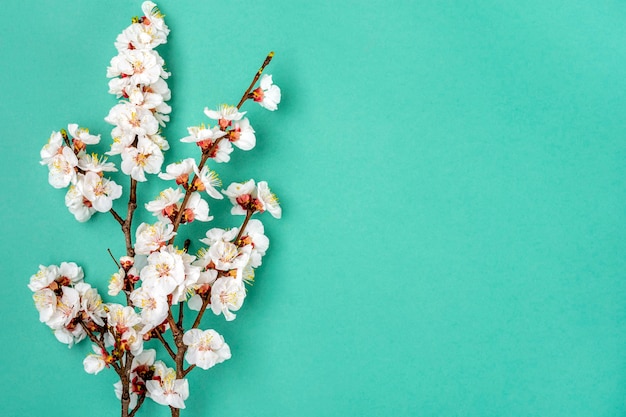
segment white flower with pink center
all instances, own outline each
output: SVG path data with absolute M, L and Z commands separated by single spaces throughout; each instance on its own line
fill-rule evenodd
M 113 274 L 112 275 L 109 281 L 108 290 L 108 294 L 112 296 L 116 296 L 121 292 L 124 287 L 125 283 L 125 274 L 124 270 L 120 267 L 119 271 Z
M 257 219 L 251 219 L 246 227 L 245 232 L 241 239 L 245 245 L 251 245 L 251 251 L 249 263 L 250 267 L 256 268 L 261 265 L 263 256 L 264 256 L 269 246 L 269 240 L 264 233 L 264 227 L 261 221 Z
M 176 379 L 176 370 L 169 368 L 161 361 L 157 361 L 153 364 L 155 369 L 153 379 L 145 382 L 150 398 L 159 404 L 170 406 L 176 408 L 185 409 L 184 401 L 188 398 L 189 392 L 188 381 L 185 379 Z
M 183 341 L 188 347 L 185 359 L 189 364 L 196 365 L 201 368 L 206 370 L 219 363 L 231 358 L 231 352 L 229 347 L 225 342 L 223 337 L 214 330 L 207 330 L 203 331 L 198 329 L 191 329 L 184 333 Z
M 135 250 L 137 254 L 144 255 L 149 255 L 151 252 L 158 251 L 165 243 L 177 234 L 173 230 L 173 225 L 170 223 L 162 222 L 158 222 L 154 224 L 143 223 L 137 228 L 136 237 Z
M 205 165 L 200 172 L 197 167 L 194 163 L 194 171 L 197 177 L 195 184 L 197 191 L 205 191 L 212 197 L 216 199 L 223 199 L 223 195 L 218 191 L 216 187 L 221 187 L 222 184 L 216 172 L 211 170 Z
M 171 218 L 177 215 L 179 204 L 184 195 L 179 188 L 173 189 L 172 187 L 164 190 L 158 195 L 156 199 L 145 204 L 146 209 L 149 211 L 161 221 L 166 222 L 171 222 Z
M 142 287 L 156 294 L 167 295 L 171 294 L 177 286 L 181 284 L 185 278 L 185 269 L 182 257 L 171 247 L 162 247 L 159 252 L 154 252 L 148 256 L 147 260 L 148 264 L 141 270 L 140 276 L 143 283 Z
M 138 140 L 137 147 L 127 147 L 122 152 L 122 162 L 121 167 L 123 172 L 138 181 L 142 182 L 146 181 L 145 173 L 155 174 L 160 171 L 164 158 L 162 151 L 153 141 L 143 137 Z
M 141 23 L 133 23 L 120 34 L 115 41 L 115 45 L 119 52 L 131 49 L 144 50 L 154 49 L 159 45 L 167 42 L 167 35 L 162 31 L 157 30 L 154 26 Z
M 60 153 L 63 146 L 63 135 L 59 132 L 53 131 L 46 145 L 44 145 L 40 152 L 41 160 L 42 158 L 41 164 L 43 165 L 48 164 L 48 161 L 52 159 L 56 155 Z
M 55 188 L 64 188 L 71 184 L 76 182 L 76 168 L 78 165 L 78 159 L 70 147 L 64 146 L 59 148 L 58 153 L 48 159 L 40 161 L 42 165 L 47 164 L 49 169 L 49 175 L 48 179 L 50 184 Z
M 85 314 L 95 323 L 101 326 L 105 325 L 102 317 L 106 317 L 106 311 L 100 295 L 99 294 L 96 288 L 91 287 L 91 285 L 84 282 L 80 282 L 74 287 L 78 292 L 80 296 L 80 310 Z
M 189 179 L 189 175 L 193 172 L 196 166 L 194 158 L 188 158 L 178 162 L 172 163 L 166 166 L 166 173 L 159 173 L 159 178 L 166 180 L 175 180 L 178 185 L 187 184 Z
M 237 121 L 241 119 L 247 112 L 240 112 L 237 107 L 225 104 L 221 104 L 217 110 L 212 110 L 205 106 L 204 112 L 206 116 L 214 120 L 218 121 L 220 128 L 224 129 L 232 124 L 233 121 Z
M 200 126 L 188 127 L 189 136 L 180 139 L 181 142 L 190 143 L 196 143 L 200 146 L 206 145 L 210 146 L 218 139 L 226 135 L 226 132 L 220 130 L 219 126 L 215 126 L 212 128 L 202 125 Z
M 146 333 L 148 331 L 161 324 L 167 317 L 169 306 L 167 300 L 167 296 L 149 290 L 143 286 L 131 292 L 130 299 L 135 307 L 141 309 L 141 313 L 140 313 L 143 325 L 142 333 Z
M 108 353 L 98 346 L 94 344 L 92 346 L 94 353 L 88 354 L 86 358 L 83 360 L 83 364 L 84 368 L 87 373 L 96 375 L 101 371 L 107 366 Z
M 103 212 L 109 211 L 112 207 L 112 201 L 122 196 L 122 187 L 114 182 L 103 177 L 93 172 L 87 172 L 84 177 L 84 180 L 78 184 L 78 188 L 83 195 L 91 204 L 96 211 Z
M 54 282 L 58 275 L 59 267 L 55 265 L 45 266 L 39 264 L 39 270 L 35 274 L 30 277 L 30 282 L 27 287 L 32 291 L 38 291 L 47 288 L 53 282 Z
M 223 314 L 227 321 L 233 321 L 237 316 L 231 311 L 238 311 L 242 305 L 246 295 L 246 291 L 242 280 L 230 277 L 221 277 L 214 282 L 211 291 L 211 309 L 215 315 Z
M 166 37 L 170 31 L 163 19 L 164 15 L 160 11 L 154 2 L 150 1 L 143 2 L 141 7 L 144 14 L 142 21 L 144 25 L 153 27 L 156 30 L 163 33 Z
M 62 296 L 58 298 L 56 308 L 54 312 L 46 323 L 51 328 L 55 330 L 64 328 L 66 326 L 75 318 L 80 308 L 80 295 L 76 289 L 69 287 L 62 287 Z
M 101 138 L 100 135 L 91 135 L 88 128 L 81 128 L 76 124 L 68 124 L 68 133 L 72 136 L 74 144 L 77 148 L 82 149 L 86 145 L 98 144 Z
M 251 94 L 254 101 L 259 103 L 263 107 L 271 111 L 277 110 L 279 104 L 281 100 L 281 91 L 279 87 L 273 84 L 272 76 L 267 74 L 261 76 L 260 87 L 254 90 Z
M 33 297 L 34 302 L 36 308 L 39 313 L 39 318 L 40 322 L 45 323 L 49 321 L 56 310 L 57 303 L 57 299 L 56 295 L 50 288 L 45 288 L 34 292 Z
M 232 129 L 228 131 L 229 139 L 232 144 L 242 150 L 246 151 L 250 150 L 254 148 L 256 144 L 256 139 L 255 132 L 247 118 L 243 118 L 242 120 L 234 122 L 232 125 Z
M 257 197 L 261 202 L 263 207 L 261 211 L 267 211 L 275 218 L 280 219 L 282 215 L 282 208 L 280 207 L 278 199 L 275 194 L 272 193 L 268 186 L 267 182 L 263 181 L 260 181 L 257 186 Z
M 199 192 L 193 192 L 190 197 L 187 204 L 183 218 L 183 223 L 190 223 L 195 220 L 206 222 L 212 220 L 214 216 L 209 216 L 209 208 L 208 204 L 201 196 Z
M 129 332 L 133 332 L 135 330 L 135 326 L 141 323 L 141 318 L 131 306 L 123 306 L 119 304 L 107 304 L 108 311 L 107 314 L 107 323 L 110 328 L 114 330 L 117 335 L 121 336 Z
M 211 260 L 213 261 L 215 269 L 225 271 L 242 268 L 249 262 L 252 246 L 250 245 L 239 247 L 231 242 L 223 241 L 219 241 L 211 245 L 207 253 Z
M 101 157 L 95 153 L 90 154 L 84 153 L 79 154 L 78 165 L 79 168 L 84 171 L 92 171 L 97 173 L 106 172 L 116 172 L 117 170 L 114 163 L 108 162 L 106 157 Z
M 71 185 L 68 190 L 65 196 L 65 204 L 78 222 L 85 222 L 91 218 L 91 217 L 96 211 L 93 207 L 91 202 L 85 198 L 81 191 L 83 187 L 84 175 L 79 174 L 77 178 L 77 186 Z
M 149 89 L 142 85 L 130 85 L 125 88 L 123 92 L 125 96 L 127 96 L 130 103 L 136 106 L 145 108 L 146 109 L 154 109 L 163 103 L 163 97 L 159 94 L 154 93 Z
M 167 73 L 163 76 L 162 64 L 163 64 L 162 58 L 154 51 L 150 50 L 128 50 L 120 51 L 118 55 L 111 59 L 110 65 L 107 69 L 107 77 L 110 78 L 121 76 L 124 78 L 129 78 L 129 85 L 143 84 L 145 85 L 155 83 L 160 77 L 167 78 Z
M 109 115 L 104 119 L 109 123 L 120 127 L 123 136 L 134 139 L 135 136 L 142 137 L 148 135 L 152 135 L 157 133 L 159 126 L 158 122 L 151 111 L 134 105 L 128 102 L 124 102 L 115 106 L 110 110 Z

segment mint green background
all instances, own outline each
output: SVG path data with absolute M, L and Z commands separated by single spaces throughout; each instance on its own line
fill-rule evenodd
M 626 126 L 626 2 L 536 0 L 502 1 L 217 1 L 163 0 L 160 4 L 173 34 L 161 51 L 171 71 L 174 113 L 165 133 L 173 146 L 167 162 L 195 155 L 193 147 L 178 142 L 186 127 L 204 122 L 203 107 L 237 100 L 266 53 L 273 48 L 277 55 L 269 70 L 283 90 L 283 104 L 275 114 L 248 105 L 259 146 L 251 153 L 235 152 L 231 164 L 217 168 L 225 182 L 266 178 L 283 203 L 284 219 L 264 218 L 272 246 L 244 307 L 233 324 L 208 314 L 202 325 L 222 332 L 233 350 L 233 359 L 208 371 L 190 373 L 191 396 L 185 416 L 626 416 L 625 148 Z M 63 192 L 48 186 L 46 169 L 38 164 L 39 150 L 51 132 L 73 122 L 88 126 L 108 144 L 110 127 L 102 120 L 116 100 L 107 93 L 106 65 L 114 54 L 113 40 L 139 10 L 140 1 L 116 0 L 106 2 L 7 0 L 0 9 L 0 91 L 2 207 L 1 369 L 2 416 L 114 416 L 120 413 L 110 385 L 116 380 L 112 370 L 93 377 L 81 369 L 88 343 L 67 350 L 39 323 L 26 284 L 39 265 L 72 260 L 84 265 L 88 280 L 104 292 L 113 266 L 105 250 L 123 251 L 121 233 L 110 216 L 101 215 L 85 225 L 76 223 L 63 204 Z M 228 205 L 213 204 L 217 225 L 237 224 L 222 212 Z M 169 416 L 169 411 L 149 401 L 141 416 Z M 141 186 L 142 202 L 151 198 L 158 189 Z

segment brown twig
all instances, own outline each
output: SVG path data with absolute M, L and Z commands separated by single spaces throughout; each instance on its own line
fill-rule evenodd
M 99 340 L 93 333 L 86 325 L 81 319 L 79 322 L 91 341 L 97 345 L 104 351 L 108 353 L 108 352 L 105 345 L 103 340 Z M 116 363 L 115 362 L 111 363 L 111 364 L 120 377 L 122 376 L 122 370 L 120 366 Z
M 265 68 L 270 62 L 274 56 L 274 52 L 270 52 L 265 59 L 262 65 L 256 73 L 250 85 L 241 98 L 236 109 L 240 109 L 243 104 L 247 99 L 250 92 L 258 80 Z M 192 192 L 192 187 L 187 187 L 185 195 L 173 224 L 173 232 L 177 231 L 183 216 L 187 204 Z M 209 158 L 217 148 L 219 144 L 226 136 L 217 139 L 208 150 L 203 151 L 201 160 L 198 166 L 198 172 L 200 172 Z M 174 244 L 175 236 L 169 240 L 168 244 Z M 195 174 L 190 183 L 193 184 L 197 176 Z
M 129 381 L 131 371 L 132 363 L 134 356 L 130 351 L 126 351 L 123 373 L 120 377 L 121 377 L 122 389 L 121 401 L 122 405 L 122 416 L 129 416 L 130 394 L 130 379 Z
M 113 216 L 118 223 L 123 227 L 124 223 L 125 222 L 117 212 L 112 208 L 109 211 Z
M 146 397 L 145 394 L 143 394 L 139 396 L 138 401 L 132 412 L 129 415 L 129 417 L 134 417 L 134 416 L 139 409 L 143 403 Z
M 183 370 L 183 377 L 187 375 L 190 372 L 196 367 L 195 363 L 194 365 L 190 365 L 190 367 L 185 370 Z
M 243 235 L 246 227 L 251 217 L 254 213 L 255 212 L 251 210 L 247 210 L 245 219 L 241 227 L 237 236 L 234 241 L 235 245 L 237 245 L 239 240 Z
M 250 85 L 242 97 L 240 101 L 237 106 L 238 110 L 248 98 L 248 96 L 261 75 L 266 66 L 270 63 L 274 55 L 274 52 L 270 52 L 267 56 L 264 62 L 255 75 Z
M 161 342 L 171 357 L 171 358 L 175 360 L 176 359 L 176 355 L 168 343 L 163 337 L 162 333 L 157 329 L 155 329 L 155 334 L 156 332 L 157 337 Z
M 209 294 L 207 294 L 205 300 L 204 298 L 203 303 L 193 324 L 192 327 L 194 329 L 198 327 L 201 321 L 202 317 L 204 313 L 205 312 L 210 300 Z
M 132 237 L 131 230 L 133 215 L 135 210 L 137 206 L 137 197 L 136 193 L 137 187 L 137 181 L 131 177 L 130 188 L 131 186 L 129 200 L 128 204 L 127 217 L 122 226 L 122 230 L 125 236 L 126 243 L 127 255 L 128 256 L 134 257 L 135 253 L 132 243 Z
M 178 323 L 178 327 L 182 329 L 183 327 L 184 310 L 182 301 L 179 304 L 179 315 L 177 325 Z
M 118 268 L 118 269 L 121 268 L 120 265 L 112 253 L 110 249 L 111 248 L 107 248 L 107 250 L 112 259 Z

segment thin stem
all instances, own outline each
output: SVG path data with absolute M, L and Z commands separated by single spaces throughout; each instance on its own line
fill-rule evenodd
M 72 145 L 69 140 L 67 133 L 68 132 L 64 129 L 61 129 L 60 132 L 64 141 L 67 146 L 75 152 Z
M 170 406 L 171 416 L 174 417 L 179 417 L 180 415 L 180 410 L 181 409 Z
M 192 365 L 188 368 L 185 370 L 183 370 L 183 377 L 187 375 L 190 372 L 197 366 L 195 365 L 196 364 Z
M 129 417 L 133 417 L 139 409 L 143 403 L 146 397 L 145 394 L 141 394 L 143 395 L 139 396 L 138 401 L 135 407 L 131 413 L 130 412 Z
M 133 216 L 135 210 L 137 206 L 136 202 L 137 200 L 137 196 L 136 192 L 137 188 L 137 181 L 131 177 L 130 188 L 131 186 L 128 206 L 127 217 L 122 226 L 122 229 L 124 233 L 126 242 L 127 255 L 133 257 L 135 254 L 132 243 L 131 229 Z
M 192 192 L 192 187 L 188 186 L 185 195 L 173 224 L 173 232 L 177 231 L 183 216 L 187 203 L 191 196 Z M 207 152 L 203 152 L 201 160 L 198 166 L 198 172 L 200 172 L 204 166 L 210 155 L 221 139 L 220 137 Z M 170 239 L 169 244 L 173 244 L 175 236 Z M 195 180 L 196 176 L 195 174 L 190 183 L 193 184 Z
M 132 363 L 134 357 L 130 351 L 126 351 L 124 367 L 123 371 L 123 375 L 121 375 L 122 389 L 121 404 L 122 402 L 122 416 L 128 416 L 129 411 L 130 399 L 130 375 Z
M 181 301 L 179 304 L 179 314 L 178 321 L 177 323 L 179 328 L 183 328 L 183 324 L 184 312 L 183 304 Z
M 118 269 L 121 268 L 118 262 L 112 253 L 110 249 L 111 248 L 107 248 L 107 250 L 112 259 L 118 268 Z
M 274 52 L 270 52 L 267 56 L 265 60 L 260 68 L 255 75 L 250 85 L 242 97 L 240 101 L 237 106 L 238 110 L 248 98 L 248 96 L 261 75 L 266 66 L 270 63 L 274 55 Z
M 237 236 L 234 241 L 237 246 L 237 243 L 243 235 L 246 227 L 251 217 L 254 213 L 255 212 L 251 210 L 247 210 L 246 216 Z
M 203 301 L 203 303 L 197 317 L 196 318 L 192 326 L 193 329 L 197 328 L 199 325 L 201 321 L 203 315 L 209 303 L 209 298 L 208 293 L 206 297 Z
M 173 334 L 175 343 L 177 347 L 180 347 L 179 340 L 180 338 L 180 343 L 182 343 L 182 337 L 180 328 L 178 326 L 174 320 L 171 309 L 171 305 L 169 311 L 168 309 L 168 314 L 167 319 Z
M 92 342 L 99 346 L 101 349 L 107 352 L 106 347 L 103 341 L 98 339 L 82 320 L 79 321 L 79 322 L 81 326 L 84 330 Z M 111 364 L 120 377 L 122 376 L 122 370 L 120 366 L 116 363 L 115 362 L 111 363 Z
M 265 68 L 270 62 L 274 56 L 274 52 L 270 52 L 259 69 L 256 73 L 250 85 L 243 95 L 237 106 L 238 110 L 247 99 L 251 91 L 261 75 Z M 173 232 L 177 231 L 183 216 L 187 204 L 192 192 L 192 187 L 187 187 L 187 188 L 184 198 L 177 215 L 173 223 Z M 217 139 L 209 149 L 205 151 L 203 151 L 201 160 L 198 166 L 198 172 L 200 172 L 209 158 L 217 148 L 222 139 L 227 136 L 222 137 Z M 175 236 L 169 240 L 168 244 L 174 244 Z M 193 184 L 197 176 L 195 174 L 194 177 L 189 184 Z
M 161 342 L 169 354 L 174 360 L 176 359 L 176 355 L 168 343 L 163 337 L 163 336 L 159 330 L 155 329 L 155 334 L 156 332 L 157 337 Z
M 124 223 L 124 221 L 118 213 L 112 208 L 109 211 L 113 216 L 118 223 L 123 227 Z

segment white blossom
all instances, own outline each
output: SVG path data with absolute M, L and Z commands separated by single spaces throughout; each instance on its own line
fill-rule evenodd
M 194 171 L 198 179 L 199 183 L 196 183 L 196 189 L 199 191 L 205 191 L 212 197 L 216 199 L 223 199 L 223 195 L 218 191 L 216 187 L 221 187 L 222 184 L 216 172 L 211 170 L 205 165 L 200 172 L 197 167 L 194 163 Z
M 136 234 L 135 250 L 137 254 L 149 255 L 151 252 L 158 251 L 161 247 L 165 245 L 167 241 L 177 234 L 173 230 L 173 226 L 171 223 L 157 222 L 153 224 L 142 223 L 137 229 Z
M 242 120 L 234 122 L 232 126 L 232 130 L 229 131 L 229 139 L 231 143 L 240 149 L 246 151 L 250 150 L 254 148 L 256 144 L 256 139 L 255 132 L 247 118 L 243 118 Z
M 155 361 L 154 366 L 155 370 L 153 380 L 146 381 L 146 387 L 152 399 L 159 404 L 171 406 L 176 408 L 185 409 L 184 401 L 188 398 L 189 394 L 188 382 L 187 379 L 176 379 L 176 370 L 169 368 L 161 361 Z
M 192 158 L 188 158 L 178 162 L 172 163 L 166 166 L 166 173 L 159 173 L 159 178 L 166 180 L 176 180 L 176 184 L 188 184 L 189 174 L 193 172 L 196 168 L 195 160 Z
M 241 307 L 246 296 L 245 288 L 242 280 L 237 279 L 230 277 L 221 277 L 216 280 L 211 289 L 211 308 L 214 314 L 218 315 L 222 313 L 227 321 L 233 321 L 237 316 L 231 312 L 236 311 Z
M 239 112 L 239 109 L 237 107 L 225 104 L 219 106 L 218 110 L 212 110 L 205 106 L 204 112 L 208 117 L 214 120 L 218 121 L 219 126 L 223 129 L 231 125 L 232 122 L 240 120 L 246 112 Z
M 143 283 L 142 287 L 156 294 L 165 295 L 171 294 L 177 286 L 183 282 L 185 278 L 185 269 L 182 257 L 171 247 L 163 247 L 157 252 L 151 253 L 148 257 L 148 264 L 140 271 L 140 276 Z
M 282 210 L 279 204 L 277 197 L 271 191 L 265 181 L 260 181 L 257 185 L 257 195 L 263 206 L 261 211 L 268 211 L 274 218 L 280 219 L 282 215 Z
M 125 281 L 125 274 L 124 270 L 120 267 L 119 271 L 113 274 L 112 275 L 109 281 L 108 290 L 108 294 L 112 296 L 116 296 L 121 292 L 124 287 Z
M 69 124 L 68 127 L 69 134 L 73 137 L 74 141 L 78 141 L 85 145 L 89 145 L 98 144 L 100 141 L 100 135 L 90 135 L 88 128 L 81 128 L 76 124 Z
M 263 256 L 264 256 L 269 246 L 269 240 L 264 233 L 264 225 L 257 219 L 251 219 L 248 223 L 244 234 L 241 239 L 246 245 L 251 245 L 251 251 L 249 263 L 250 267 L 256 268 L 261 265 Z
M 92 172 L 87 172 L 84 177 L 84 179 L 78 186 L 80 191 L 86 199 L 90 201 L 92 206 L 96 211 L 103 212 L 109 211 L 112 207 L 112 201 L 122 196 L 122 187 L 117 184 L 113 181 L 100 176 L 96 173 Z
M 231 210 L 231 214 L 236 215 L 246 215 L 248 207 L 252 207 L 253 201 L 253 195 L 256 190 L 256 186 L 255 181 L 252 179 L 243 183 L 231 183 L 226 190 L 222 191 L 229 199 L 233 206 Z
M 223 337 L 213 330 L 207 330 L 203 331 L 198 329 L 191 329 L 184 333 L 183 342 L 189 347 L 184 358 L 189 364 L 196 365 L 201 368 L 206 370 L 221 362 L 231 358 L 231 352 L 229 347 L 225 342 Z
M 160 148 L 155 143 L 148 139 L 144 138 L 140 138 L 136 147 L 129 146 L 122 151 L 122 162 L 121 167 L 123 172 L 138 181 L 142 182 L 146 181 L 145 173 L 157 174 L 160 171 L 164 158 Z
M 48 180 L 51 185 L 56 188 L 65 188 L 71 183 L 75 183 L 76 179 L 76 168 L 78 165 L 78 160 L 72 149 L 66 146 L 62 146 L 57 154 L 46 160 L 41 161 L 42 164 L 47 164 L 49 169 L 49 175 Z
M 76 184 L 80 184 L 80 187 L 72 185 L 69 187 L 65 197 L 65 204 L 70 212 L 74 215 L 76 220 L 80 222 L 87 222 L 96 211 L 93 207 L 90 201 L 86 199 L 80 190 L 83 187 L 84 175 L 79 174 Z
M 107 365 L 106 358 L 109 355 L 98 346 L 94 344 L 92 346 L 94 353 L 88 354 L 86 358 L 83 361 L 83 365 L 86 372 L 90 374 L 97 374 L 104 369 Z
M 281 91 L 279 87 L 273 84 L 272 77 L 271 75 L 266 74 L 261 77 L 260 87 L 253 91 L 252 93 L 254 101 L 258 102 L 261 106 L 269 110 L 273 111 L 277 109 L 277 105 L 280 103 L 281 97 Z
M 141 318 L 144 325 L 142 332 L 144 333 L 161 324 L 167 317 L 169 306 L 166 295 L 153 291 L 143 286 L 131 292 L 130 298 L 134 306 L 141 309 Z
M 179 204 L 184 195 L 179 188 L 174 189 L 172 188 L 167 188 L 160 193 L 155 200 L 153 200 L 145 204 L 145 208 L 158 218 L 161 222 L 171 222 L 171 217 L 177 213 L 179 206 Z

